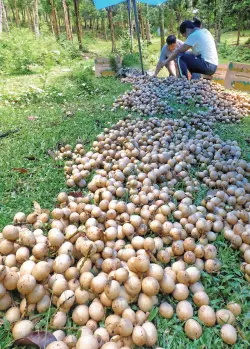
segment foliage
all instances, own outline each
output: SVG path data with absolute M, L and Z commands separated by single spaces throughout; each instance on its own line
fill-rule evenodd
M 219 55 L 221 58 L 225 58 L 229 61 L 238 62 L 250 62 L 250 51 L 248 47 L 244 47 L 234 46 L 230 45 L 230 46 L 226 43 L 222 44 L 219 44 L 218 47 L 218 51 Z
M 134 53 L 130 54 L 127 54 L 123 56 L 123 63 L 122 63 L 124 67 L 136 67 L 140 66 L 140 58 L 138 53 Z
M 77 69 L 74 69 L 71 75 L 71 77 L 72 81 L 76 84 L 78 92 L 77 91 L 77 96 L 81 96 L 81 97 L 85 96 L 94 97 L 105 92 L 107 90 L 107 86 L 105 89 L 105 85 L 100 86 L 100 85 L 94 76 L 94 73 L 90 65 L 84 65 L 81 70 Z
M 35 39 L 32 33 L 26 29 L 13 29 L 9 35 L 5 34 L 1 37 L 0 44 L 0 65 L 2 73 L 15 74 L 24 74 L 31 73 L 35 67 L 40 67 L 48 69 L 59 64 L 63 64 L 68 62 L 72 59 L 79 57 L 79 53 L 76 49 L 73 43 L 65 43 L 65 41 L 61 41 L 61 44 L 56 42 L 54 38 L 50 36 L 43 36 L 39 41 Z
M 131 41 L 130 36 L 128 31 L 126 30 L 127 31 L 123 31 L 121 37 L 120 35 L 119 45 L 117 51 L 122 57 L 130 52 L 131 45 Z

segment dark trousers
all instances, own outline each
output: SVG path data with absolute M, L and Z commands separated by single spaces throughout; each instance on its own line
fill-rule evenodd
M 179 70 L 180 74 L 182 77 L 184 76 L 188 78 L 188 70 L 191 74 L 193 79 L 198 79 L 202 76 L 199 74 L 212 75 L 216 72 L 217 66 L 208 62 L 206 62 L 200 55 L 198 56 L 193 55 L 195 54 L 184 52 L 186 53 L 180 53 L 177 57 L 177 63 Z

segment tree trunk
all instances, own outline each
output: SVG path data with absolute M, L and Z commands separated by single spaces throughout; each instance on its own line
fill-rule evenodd
M 237 34 L 237 41 L 236 45 L 239 46 L 240 42 L 240 27 L 238 27 Z
M 169 27 L 170 33 L 173 33 L 174 31 L 174 22 L 173 24 L 174 20 L 174 19 L 172 15 L 170 15 Z
M 73 40 L 73 27 L 71 21 L 70 11 L 69 6 L 67 7 L 68 15 L 69 23 L 70 27 L 71 37 L 72 39 L 70 40 Z
M 138 10 L 138 14 L 140 26 L 142 39 L 144 40 L 145 36 L 144 31 L 144 24 L 142 12 L 142 6 L 140 3 Z
M 6 10 L 4 3 L 4 0 L 1 0 L 2 8 L 2 16 L 5 29 L 8 34 L 9 32 L 9 28 L 7 15 Z
M 68 9 L 67 3 L 66 0 L 62 0 L 62 2 L 64 13 L 64 17 L 66 32 L 67 40 L 73 40 L 72 35 L 70 24 Z
M 22 11 L 22 25 L 25 26 L 26 21 L 25 10 L 24 8 Z
M 164 46 L 165 42 L 165 37 L 164 20 L 164 9 L 162 4 L 160 7 L 159 5 L 159 18 L 160 28 L 161 44 L 161 49 Z
M 97 17 L 97 21 L 96 28 L 98 32 L 99 29 L 99 17 Z
M 78 36 L 79 49 L 81 50 L 83 49 L 82 42 L 82 29 L 79 17 L 79 0 L 74 0 L 75 19 L 76 24 L 77 38 Z
M 28 6 L 26 9 L 27 15 L 28 25 L 29 29 L 33 30 L 32 29 L 32 23 L 30 11 Z
M 146 35 L 147 43 L 150 44 L 151 44 L 151 36 L 150 27 L 150 23 L 148 17 L 148 5 L 146 5 L 147 16 L 146 17 Z
M 218 14 L 217 1 L 215 1 L 214 8 L 214 30 L 215 40 L 217 44 L 219 42 L 218 38 L 219 30 L 219 18 Z
M 39 22 L 38 5 L 38 0 L 34 0 L 34 10 L 33 8 L 34 16 L 33 14 L 34 20 L 34 30 L 36 38 L 37 39 L 39 39 L 40 35 L 39 26 Z
M 58 26 L 56 10 L 54 5 L 54 1 L 53 0 L 49 0 L 51 7 L 51 19 L 53 31 L 57 41 L 59 38 L 59 30 Z
M 3 31 L 3 7 L 2 0 L 0 0 L 0 35 Z
M 17 5 L 17 1 L 15 0 L 14 0 L 15 14 L 15 19 L 17 27 L 21 26 L 20 25 L 19 17 L 19 13 Z
M 92 18 L 90 18 L 89 25 L 89 29 L 92 29 Z
M 107 31 L 106 21 L 105 18 L 102 17 L 101 22 L 102 32 L 104 33 L 104 37 L 106 41 L 108 40 Z
M 150 24 L 148 18 L 146 21 L 146 35 L 147 43 L 150 44 L 151 44 L 151 39 Z
M 221 21 L 219 21 L 218 26 L 218 31 L 217 38 L 219 44 L 221 41 Z
M 238 23 L 237 36 L 237 41 L 236 45 L 239 46 L 240 42 L 240 38 L 241 28 L 240 23 Z
M 95 30 L 95 24 L 96 20 L 94 17 L 92 24 L 92 31 L 94 34 Z
M 112 44 L 112 52 L 115 52 L 116 50 L 115 34 L 113 20 L 113 16 L 112 11 L 109 7 L 108 10 L 108 17 L 111 34 Z
M 85 17 L 84 20 L 84 29 L 87 30 L 87 21 Z
M 44 15 L 44 20 L 47 24 L 48 27 L 52 27 L 52 22 L 50 18 L 48 16 L 46 12 Z
M 15 19 L 15 13 L 13 8 L 11 8 L 12 13 L 11 22 L 12 24 Z
M 61 21 L 60 14 L 59 16 L 57 16 L 58 20 L 59 34 L 61 30 Z

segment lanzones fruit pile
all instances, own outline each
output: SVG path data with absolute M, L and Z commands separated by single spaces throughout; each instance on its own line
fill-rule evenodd
M 57 151 L 57 158 L 66 160 L 64 169 L 68 186 L 84 189 L 79 196 L 71 196 L 64 192 L 59 193 L 57 207 L 50 212 L 36 205 L 34 212 L 27 215 L 22 212 L 16 214 L 12 223 L 4 227 L 0 236 L 0 309 L 10 323 L 15 341 L 28 335 L 35 329 L 31 314 L 47 312 L 53 308 L 48 328 L 54 335 L 56 340 L 48 345 L 47 349 L 129 349 L 135 347 L 156 347 L 158 339 L 157 327 L 150 319 L 150 312 L 158 305 L 160 317 L 170 319 L 176 314 L 190 340 L 198 340 L 202 335 L 204 327 L 221 326 L 221 339 L 229 345 L 237 342 L 236 318 L 241 314 L 241 305 L 235 302 L 224 305 L 221 309 L 216 311 L 211 307 L 209 297 L 202 283 L 201 272 L 216 274 L 220 272 L 221 264 L 214 243 L 221 231 L 234 249 L 239 249 L 243 259 L 241 271 L 250 282 L 250 164 L 241 158 L 241 150 L 236 141 L 224 141 L 213 133 L 211 117 L 206 119 L 201 111 L 192 117 L 184 116 L 180 119 L 136 118 L 129 116 L 98 136 L 91 151 L 86 152 L 81 144 L 77 144 L 73 151 L 69 144 Z M 80 336 L 66 326 L 67 318 L 72 319 L 74 326 L 79 329 Z M 201 202 L 197 202 L 197 194 L 202 190 L 207 193 Z M 187 82 L 176 81 L 175 85 Z

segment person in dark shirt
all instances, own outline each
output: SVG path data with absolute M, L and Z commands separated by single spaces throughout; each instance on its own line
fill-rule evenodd
M 169 35 L 166 40 L 166 44 L 162 48 L 158 64 L 157 64 L 154 76 L 156 77 L 162 68 L 163 67 L 161 63 L 163 61 L 170 57 L 172 53 L 183 45 L 182 41 L 177 39 L 175 35 Z M 170 64 L 165 65 L 169 72 L 170 77 L 171 76 L 177 76 L 177 72 L 176 65 L 174 61 L 172 61 L 168 63 Z

